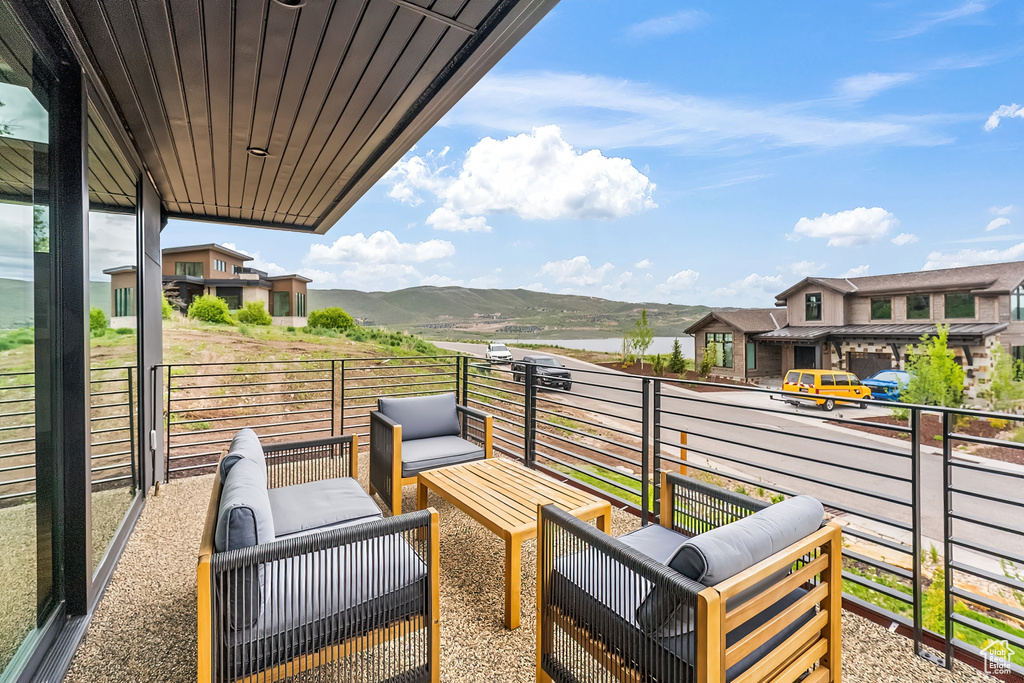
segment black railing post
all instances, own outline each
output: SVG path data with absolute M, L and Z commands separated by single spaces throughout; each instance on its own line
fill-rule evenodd
M 525 383 L 524 394 L 524 463 L 527 467 L 534 468 L 536 459 L 536 450 L 535 417 L 536 401 L 535 368 L 531 363 L 523 362 Z
M 172 387 L 173 365 L 167 365 L 167 395 L 165 420 L 166 428 L 166 455 L 164 480 L 169 483 L 170 471 L 171 429 L 171 399 Z
M 952 618 L 954 603 L 953 590 L 954 578 L 952 566 L 952 532 L 953 497 L 951 475 L 952 438 L 952 414 L 948 411 L 943 411 L 942 417 L 943 518 L 945 591 L 945 635 L 944 646 L 945 668 L 952 670 L 954 653 L 953 647 L 954 627 Z
M 922 524 L 923 500 L 921 481 L 922 470 L 920 442 L 921 434 L 921 413 L 919 408 L 910 408 L 911 466 L 911 483 L 912 491 L 911 506 L 912 522 L 913 620 L 913 644 L 915 655 L 924 656 L 923 643 L 923 604 L 924 592 L 922 566 Z
M 336 393 L 335 389 L 336 379 L 336 361 L 332 359 L 330 367 L 330 375 L 331 397 L 330 405 L 331 425 L 331 436 L 335 436 L 337 434 L 335 430 L 336 424 Z
M 140 468 L 137 467 L 136 460 L 137 455 L 134 411 L 137 402 L 134 399 L 132 375 L 132 367 L 128 367 L 127 373 L 128 408 L 129 428 L 129 434 L 131 454 L 130 459 L 131 465 L 132 491 L 133 495 L 139 487 L 139 483 L 137 479 L 137 474 Z
M 641 451 L 641 526 L 646 526 L 649 520 L 648 516 L 651 509 L 650 492 L 650 452 L 651 395 L 651 379 L 645 377 L 642 381 L 642 417 L 641 438 L 642 442 Z
M 652 417 L 653 429 L 652 453 L 654 481 L 654 518 L 657 523 L 661 524 L 660 513 L 661 487 L 661 471 L 662 467 L 660 450 L 661 444 L 661 402 L 662 380 L 656 377 L 653 382 L 653 413 Z
M 461 404 L 468 407 L 469 379 L 469 372 L 471 357 L 469 356 L 457 356 L 456 359 L 458 368 L 458 362 L 461 361 Z

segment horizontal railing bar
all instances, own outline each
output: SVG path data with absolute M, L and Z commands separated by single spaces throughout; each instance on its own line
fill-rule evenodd
M 1018 537 L 1024 535 L 1024 531 L 1005 526 L 989 521 L 965 515 L 956 511 L 951 510 L 947 512 L 950 518 L 962 521 L 966 523 L 974 524 L 1013 535 Z
M 977 594 L 954 585 L 951 585 L 949 589 L 952 594 L 963 599 L 985 607 L 990 610 L 1008 615 L 1020 622 L 1024 622 L 1024 610 L 1014 606 L 992 600 L 990 598 Z
M 1008 631 L 995 628 L 977 620 L 971 619 L 955 612 L 949 615 L 950 620 L 967 628 L 982 632 L 992 638 L 1000 640 L 1004 640 L 1011 644 L 1016 648 L 1024 648 L 1024 639 L 1021 638 Z
M 303 379 L 261 382 L 242 383 L 234 382 L 227 384 L 203 385 L 183 385 L 177 384 L 173 386 L 172 391 L 181 393 L 188 390 L 205 389 L 235 388 L 242 387 L 274 386 L 296 384 L 314 384 L 329 383 L 333 380 L 328 379 Z M 328 389 L 315 389 L 322 392 Z
M 365 399 L 386 398 L 416 395 L 433 395 L 444 392 L 436 391 L 429 391 L 425 392 L 398 392 L 386 394 L 378 394 L 366 396 L 360 396 L 354 398 L 358 399 Z M 364 406 L 356 406 L 359 407 L 366 407 Z
M 373 380 L 380 380 L 403 379 L 446 376 L 451 377 L 453 382 L 456 380 L 450 366 L 445 366 L 449 370 L 446 372 L 418 373 L 394 375 L 377 375 L 372 377 Z M 346 385 L 350 385 L 352 389 L 362 389 L 365 385 L 350 382 L 346 377 Z
M 635 432 L 601 423 L 591 421 L 580 417 L 567 415 L 544 409 L 538 407 L 535 411 L 537 413 L 567 418 L 579 423 L 625 435 L 639 439 L 643 437 Z M 588 415 L 591 412 L 587 411 Z
M 819 436 L 808 435 L 795 432 L 784 432 L 787 437 L 813 442 L 854 448 L 861 450 L 902 458 L 908 460 L 912 457 L 909 452 L 903 453 L 866 445 L 858 444 L 854 445 L 842 440 L 826 438 Z M 779 435 L 780 431 L 772 427 L 763 427 L 751 424 L 738 424 L 733 421 L 714 418 L 706 416 L 678 413 L 662 409 L 662 414 L 681 418 L 713 423 L 732 427 L 736 427 Z M 674 429 L 664 424 L 664 420 L 662 417 L 662 428 Z
M 305 404 L 329 403 L 331 398 L 320 398 L 318 399 L 301 399 L 289 401 L 279 401 L 263 403 L 240 404 L 224 406 L 214 406 L 198 408 L 172 408 L 169 414 L 194 413 L 209 412 L 209 411 L 238 409 L 258 407 L 273 407 L 286 405 Z
M 171 455 L 167 460 L 175 461 L 199 458 L 219 457 L 221 455 L 221 451 L 204 451 L 198 453 L 178 455 Z M 221 443 L 228 443 L 226 441 Z
M 178 438 L 190 435 L 213 434 L 228 432 L 236 432 L 239 430 L 234 427 L 226 427 L 222 428 L 199 430 L 174 431 L 168 435 L 172 438 Z M 318 423 L 331 420 L 330 416 L 316 419 L 290 421 L 286 423 L 279 423 L 279 425 L 265 425 L 268 426 L 285 426 Z M 195 442 L 191 442 L 169 446 L 172 448 L 186 447 L 191 445 L 195 445 Z M 181 423 L 172 423 L 172 426 Z
M 543 454 L 548 461 L 572 470 L 580 474 L 597 480 L 630 494 L 640 496 L 640 491 L 632 488 L 625 485 L 605 478 L 598 474 L 591 473 L 584 470 L 580 469 L 572 464 L 559 460 L 549 455 Z M 577 479 L 578 482 L 586 484 L 586 483 Z M 560 473 L 564 476 L 569 476 L 564 473 Z
M 882 560 L 875 559 L 848 549 L 843 549 L 843 555 L 844 557 L 881 570 L 889 574 L 895 575 L 907 580 L 913 580 L 913 575 L 911 571 L 898 566 L 887 563 Z
M 36 451 L 25 451 L 12 453 L 0 454 L 0 459 L 3 459 L 19 457 L 34 456 Z
M 552 422 L 538 418 L 535 423 L 555 429 L 567 431 L 574 434 L 599 441 L 606 444 L 619 447 L 632 452 L 639 453 L 643 452 L 642 444 L 632 446 L 618 442 L 614 440 L 572 428 L 562 426 Z M 551 435 L 551 432 L 538 429 L 538 433 Z M 580 443 L 581 447 L 588 447 Z
M 268 434 L 257 434 L 261 438 L 272 438 L 302 434 L 319 433 L 319 432 L 330 431 L 330 427 L 323 427 L 325 428 L 292 431 Z M 220 440 L 200 442 L 192 442 L 170 446 L 173 448 L 179 448 L 203 446 L 230 443 L 231 439 L 220 439 Z M 286 425 L 273 425 L 276 426 L 288 426 Z M 258 426 L 253 429 L 263 428 Z M 180 434 L 172 436 L 182 436 Z M 178 456 L 181 457 L 189 457 L 187 456 Z
M 914 596 L 904 593 L 893 588 L 870 580 L 853 573 L 843 570 L 842 575 L 844 580 L 859 585 L 863 587 L 880 593 L 889 597 L 908 604 L 912 604 Z
M 1024 555 L 1015 554 L 1005 550 L 999 549 L 960 537 L 952 536 L 949 539 L 954 548 L 959 547 L 966 549 L 993 556 L 1020 565 L 1024 568 Z
M 354 399 L 363 398 L 369 394 L 360 392 L 371 392 L 382 389 L 402 389 L 420 386 L 440 386 L 438 385 L 451 386 L 456 383 L 455 377 L 447 380 L 404 383 L 385 383 L 348 388 L 345 392 L 351 394 Z
M 949 463 L 950 466 L 959 469 L 974 471 L 996 476 L 1003 477 L 1003 476 L 1018 479 L 1024 479 L 1024 473 L 1015 472 L 1004 470 L 996 470 L 991 467 L 959 460 L 951 459 Z
M 97 460 L 103 460 L 108 459 L 114 457 L 121 457 L 133 455 L 132 450 L 126 450 L 107 454 L 93 455 L 89 458 L 94 461 Z M 124 443 L 130 443 L 130 441 L 125 441 Z M 130 465 L 130 460 L 129 463 L 125 463 Z
M 859 489 L 832 481 L 762 464 L 756 464 L 734 457 L 715 453 L 687 444 L 687 451 L 700 454 L 718 460 L 722 460 L 766 471 L 800 480 L 822 485 L 851 493 L 868 497 L 890 503 L 898 504 L 907 507 L 911 507 L 911 500 L 900 497 Z M 666 457 L 663 453 L 662 458 Z
M 947 434 L 949 439 L 956 440 L 981 445 L 1008 448 L 1019 451 L 1024 450 L 1024 443 L 1020 443 L 1012 441 L 1002 440 L 986 437 L 968 435 L 952 432 Z
M 325 367 L 312 369 L 302 369 L 292 370 L 288 369 L 257 371 L 244 371 L 225 373 L 212 373 L 180 374 L 171 376 L 178 379 L 185 378 L 193 378 L 200 377 L 204 378 L 227 377 L 236 377 L 240 375 L 256 376 L 288 374 L 326 374 L 329 380 L 331 373 L 331 368 L 329 364 Z M 311 361 L 314 362 L 323 362 L 321 361 Z
M 123 481 L 132 479 L 132 475 L 122 475 L 124 476 L 111 477 L 90 482 L 94 485 L 109 483 L 117 481 Z
M 592 465 L 606 470 L 613 471 L 635 481 L 640 482 L 639 476 L 615 470 L 614 466 L 607 465 L 583 454 L 579 454 L 568 451 L 554 444 L 537 442 L 537 446 L 542 446 L 565 456 L 580 460 Z M 641 464 L 623 457 L 598 451 L 594 451 L 625 464 L 632 465 L 639 469 Z M 547 454 L 541 453 L 538 449 L 537 454 L 549 458 L 553 457 Z
M 877 535 L 866 533 L 847 526 L 843 528 L 843 534 L 850 536 L 878 545 L 885 547 L 891 550 L 909 555 L 913 555 L 912 549 L 896 541 Z
M 262 418 L 284 416 L 318 413 L 330 412 L 330 408 L 321 408 L 317 409 L 285 411 L 281 412 L 248 414 L 224 417 L 211 417 L 193 420 L 177 420 L 171 423 L 171 425 L 177 425 L 194 424 L 206 422 L 234 421 L 241 420 L 249 420 L 253 418 Z M 186 413 L 192 411 L 180 411 Z
M 967 490 L 951 486 L 947 490 L 952 493 L 963 495 L 970 497 L 1013 506 L 1016 507 L 1024 507 L 1024 501 L 1015 500 Z

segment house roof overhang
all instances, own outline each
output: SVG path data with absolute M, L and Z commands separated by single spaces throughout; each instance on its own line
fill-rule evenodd
M 209 244 L 175 247 L 170 247 L 162 249 L 162 254 L 167 254 L 184 253 L 209 250 L 235 258 L 244 262 L 253 260 L 253 256 L 234 250 L 219 244 L 211 243 Z
M 917 343 L 924 335 L 936 335 L 938 326 L 932 322 L 919 324 L 885 324 L 808 327 L 786 327 L 754 336 L 758 341 L 785 342 L 817 341 L 824 339 L 836 342 L 873 339 L 899 343 Z M 958 345 L 980 345 L 985 338 L 1004 330 L 1009 326 L 1005 323 L 953 323 L 949 326 L 948 341 Z
M 165 216 L 316 233 L 324 233 L 556 4 L 556 0 L 311 0 L 293 8 L 275 0 L 166 1 L 142 6 L 138 0 L 113 5 L 103 0 L 57 0 L 57 9 L 90 77 L 102 85 L 129 132 L 162 198 Z

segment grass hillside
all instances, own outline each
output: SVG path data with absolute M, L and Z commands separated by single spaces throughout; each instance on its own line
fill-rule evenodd
M 484 338 L 513 335 L 542 338 L 574 337 L 593 338 L 618 336 L 633 324 L 641 308 L 646 308 L 651 324 L 659 336 L 680 335 L 688 325 L 709 311 L 709 307 L 656 303 L 628 303 L 592 297 L 546 293 L 520 289 L 512 290 L 422 286 L 387 292 L 364 292 L 353 290 L 309 290 L 310 309 L 339 305 L 365 325 L 397 327 L 431 338 Z

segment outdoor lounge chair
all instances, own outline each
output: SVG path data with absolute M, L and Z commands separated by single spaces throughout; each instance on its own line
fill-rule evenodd
M 357 472 L 357 438 L 352 436 L 262 446 L 254 432 L 247 428 L 238 433 L 218 465 L 201 544 L 198 568 L 198 680 L 202 683 L 237 681 L 275 681 L 318 666 L 325 667 L 318 681 L 439 681 L 438 539 L 437 514 L 433 509 L 387 518 L 351 475 Z
M 538 514 L 538 574 L 537 683 L 625 681 L 671 683 L 778 682 L 820 683 L 841 680 L 841 533 L 835 522 L 823 524 L 823 507 L 813 499 L 802 495 L 772 506 L 674 474 L 662 474 L 660 525 L 650 525 L 615 539 L 548 504 Z
M 378 399 L 378 410 L 370 412 L 370 494 L 377 493 L 394 514 L 401 513 L 401 492 L 403 486 L 416 483 L 418 472 L 492 457 L 492 417 L 482 411 L 457 404 L 453 392 L 438 395 Z

